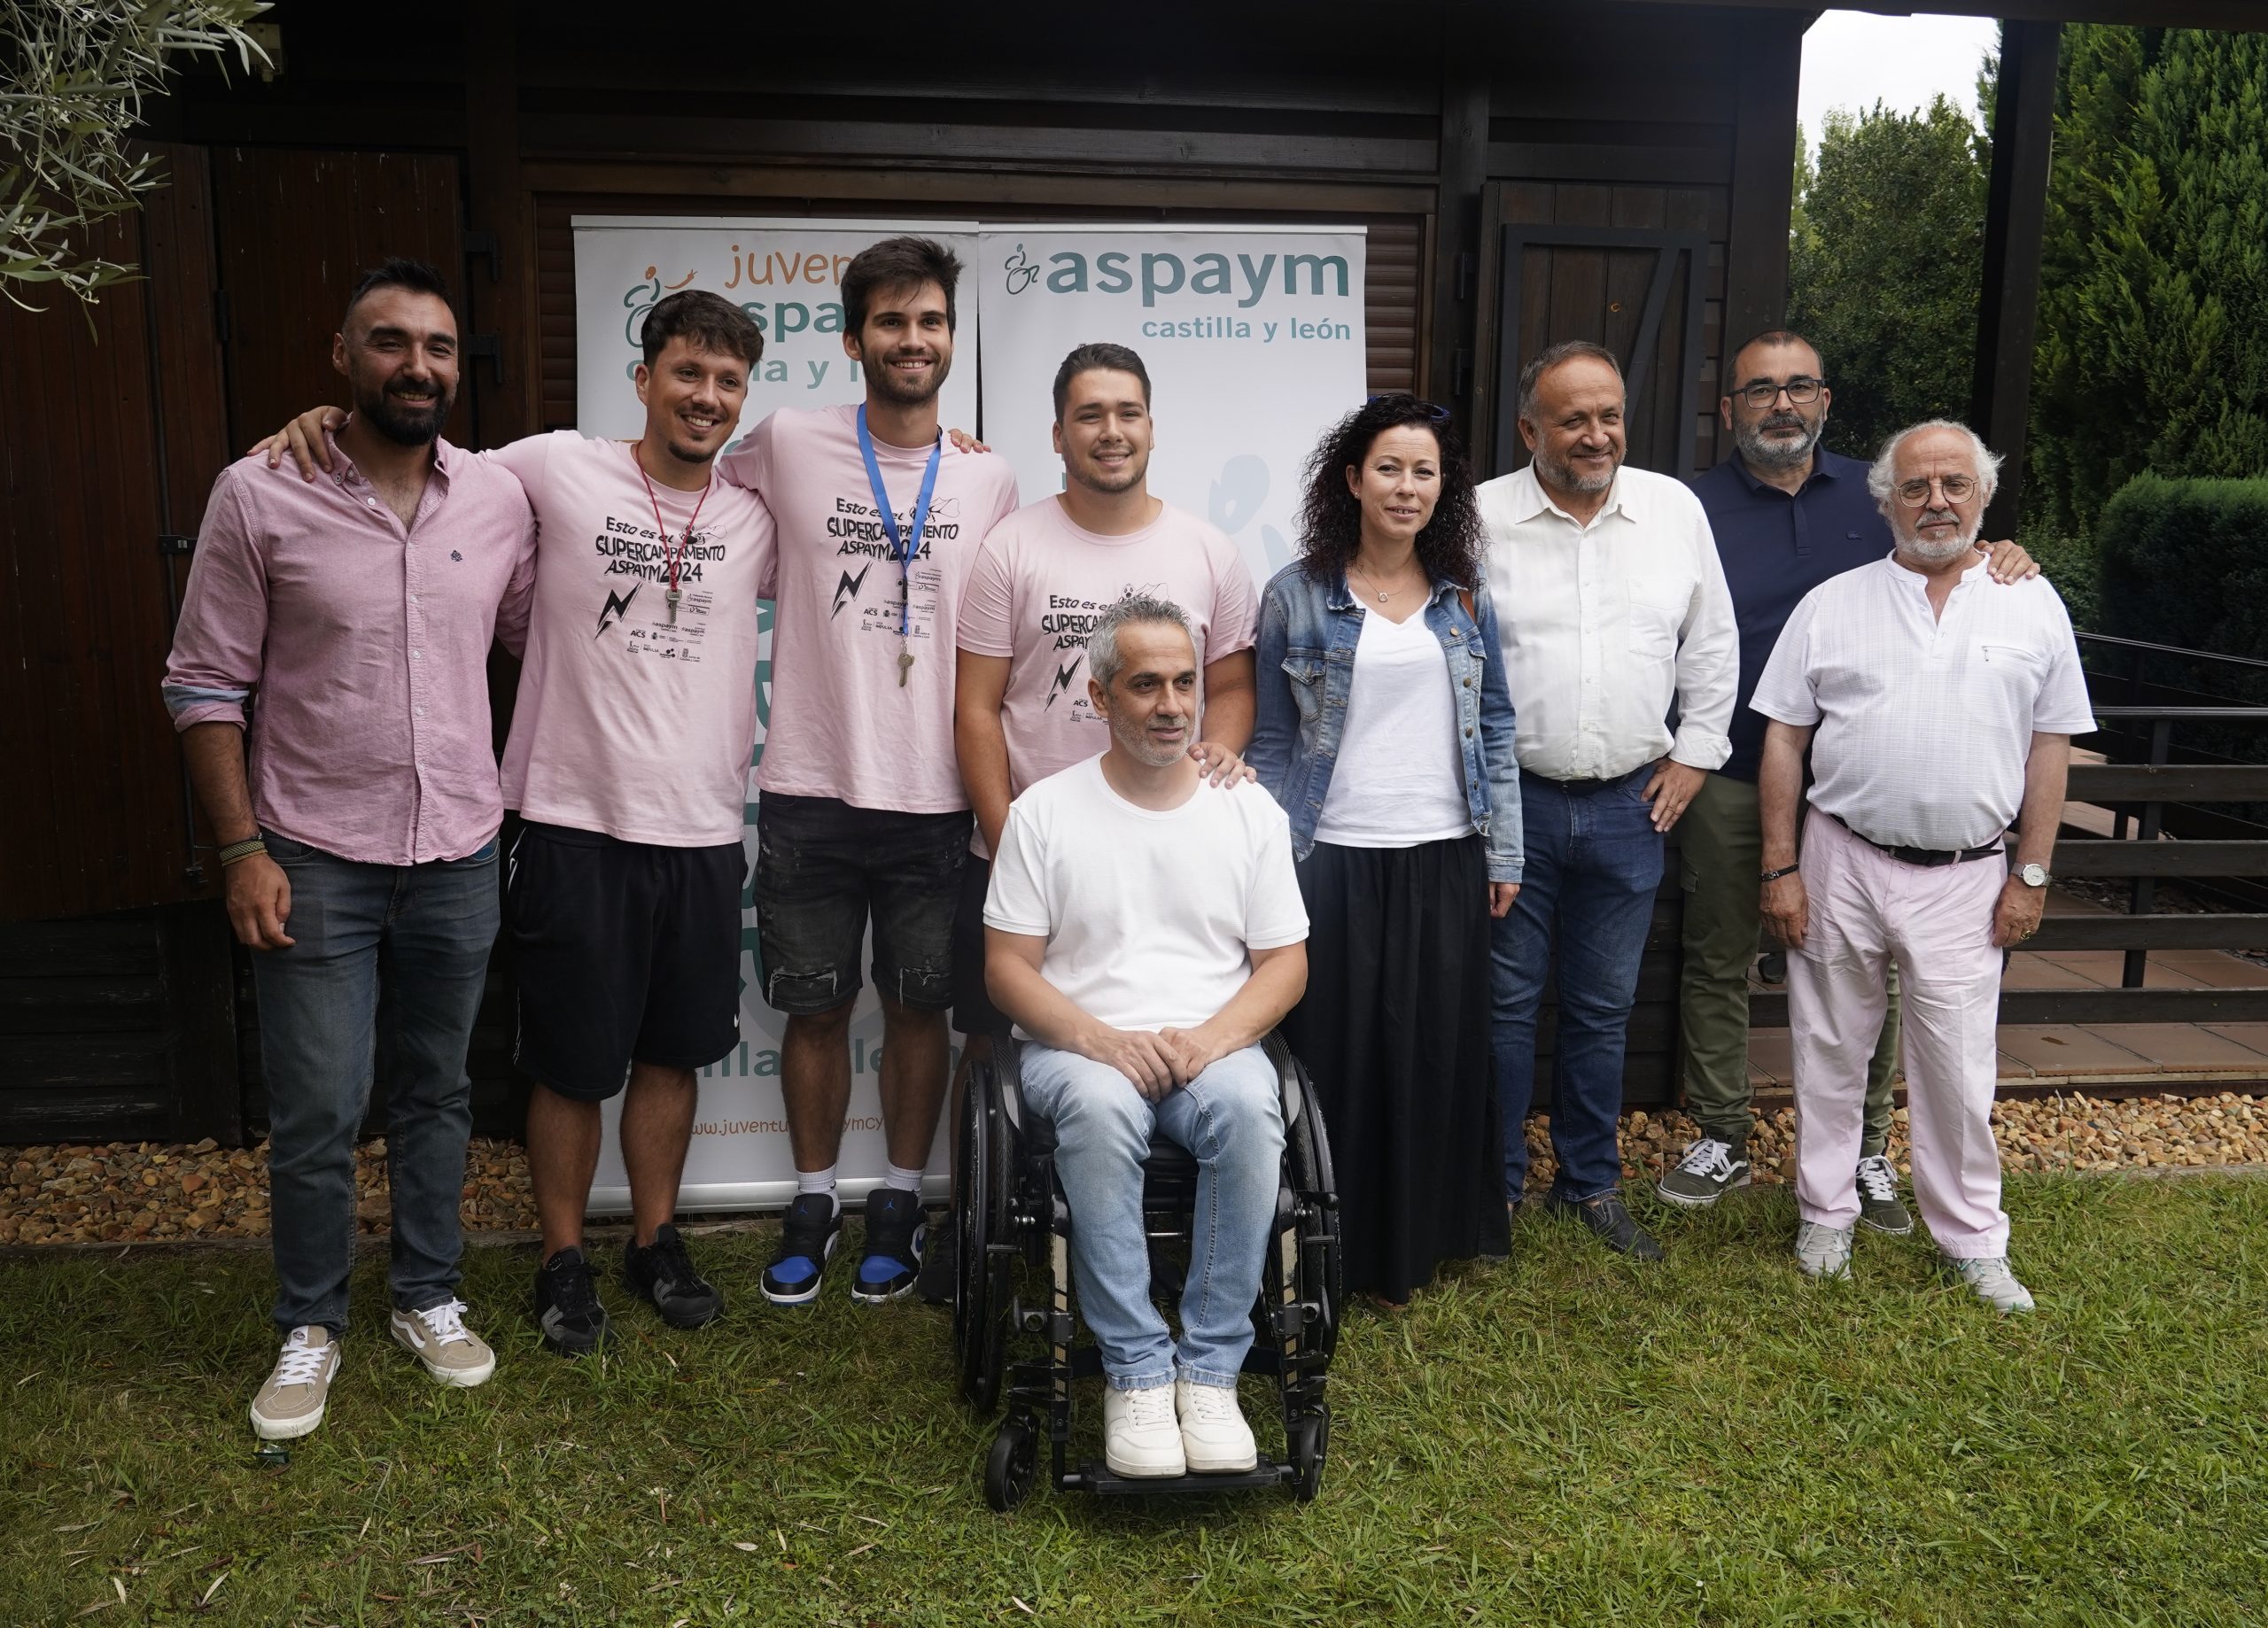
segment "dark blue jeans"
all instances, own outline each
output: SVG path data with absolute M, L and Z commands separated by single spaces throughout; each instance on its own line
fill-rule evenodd
M 1505 1142 L 1505 1190 L 1510 1202 L 1524 1194 L 1527 1164 L 1525 1123 L 1534 1094 L 1537 1018 L 1557 942 L 1557 1042 L 1550 1129 L 1558 1170 L 1553 1190 L 1563 1198 L 1585 1199 L 1617 1190 L 1621 1172 L 1617 1136 L 1627 1034 L 1642 956 L 1664 869 L 1664 844 L 1641 793 L 1653 771 L 1649 764 L 1616 785 L 1576 795 L 1540 777 L 1521 773 L 1526 857 L 1521 892 L 1508 916 L 1494 923 L 1494 1058 Z
M 280 1330 L 316 1323 L 343 1331 L 356 1226 L 353 1147 L 371 1093 L 379 1042 L 381 980 L 386 989 L 384 1048 L 389 1070 L 387 1152 L 392 1211 L 390 1284 L 396 1309 L 422 1310 L 454 1299 L 462 1244 L 459 1211 L 470 1126 L 466 1053 L 501 914 L 495 840 L 465 859 L 400 867 L 352 862 L 267 832 L 268 851 L 286 872 L 291 889 L 286 927 L 292 947 L 252 954 L 269 1114 L 272 1236 L 278 1288 L 273 1317 Z

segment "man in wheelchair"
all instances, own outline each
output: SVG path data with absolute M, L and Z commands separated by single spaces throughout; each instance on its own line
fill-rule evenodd
M 1278 1193 L 1285 1134 L 1277 1069 L 1259 1044 L 1304 990 L 1307 926 L 1284 812 L 1255 783 L 1208 787 L 1190 749 L 1199 738 L 1199 665 L 1185 615 L 1169 601 L 1134 592 L 1101 614 L 1086 645 L 1091 702 L 1110 725 L 1104 754 L 1034 784 L 1010 806 L 985 906 L 988 993 L 1024 1038 L 1020 1082 L 1024 1104 L 1055 1124 L 1057 1172 L 1072 1215 L 1071 1255 L 1079 1302 L 1102 1355 L 1106 1463 L 1121 1477 L 1252 1470 L 1257 1447 L 1236 1398 Z M 1153 1130 L 1187 1149 L 1200 1169 L 1178 1342 L 1153 1303 L 1141 1169 Z

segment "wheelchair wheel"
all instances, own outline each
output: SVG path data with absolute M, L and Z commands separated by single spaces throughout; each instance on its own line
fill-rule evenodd
M 1340 1243 L 1340 1216 L 1335 1202 L 1324 1202 L 1336 1193 L 1328 1139 L 1319 1100 L 1304 1067 L 1294 1065 L 1302 1100 L 1298 1136 L 1294 1136 L 1294 1179 L 1303 1197 L 1317 1205 L 1315 1229 L 1318 1242 L 1303 1249 L 1299 1289 L 1301 1298 L 1314 1298 L 1323 1313 L 1312 1335 L 1325 1365 L 1334 1356 L 1343 1306 L 1343 1264 Z
M 1029 1421 L 1012 1418 L 999 1428 L 989 1454 L 983 1477 L 987 1504 L 996 1512 L 1006 1513 L 1018 1507 L 1031 1492 L 1037 1478 L 1037 1431 Z
M 973 1070 L 965 1098 L 960 1142 L 956 1151 L 956 1203 L 959 1247 L 955 1307 L 955 1337 L 963 1396 L 979 1414 L 990 1414 L 998 1401 L 1012 1312 L 1008 1260 L 994 1252 L 993 1246 L 1007 1241 L 1011 1202 L 1008 1142 L 995 1075 L 988 1064 Z
M 1301 1502 L 1312 1502 L 1319 1493 L 1324 1466 L 1327 1457 L 1331 1416 L 1328 1404 L 1321 1404 L 1296 1422 L 1288 1444 L 1296 1477 L 1291 1485 L 1294 1497 Z

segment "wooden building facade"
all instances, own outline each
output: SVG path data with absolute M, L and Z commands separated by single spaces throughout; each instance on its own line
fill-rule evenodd
M 0 712 L 15 794 L 0 802 L 0 1141 L 242 1134 L 261 1118 L 250 980 L 219 913 L 210 835 L 197 822 L 158 691 L 175 601 L 212 478 L 229 456 L 303 407 L 338 397 L 327 343 L 358 269 L 389 252 L 424 257 L 457 277 L 467 346 L 452 438 L 479 447 L 575 419 L 571 218 L 578 213 L 1064 221 L 1361 222 L 1370 229 L 1369 383 L 1451 403 L 1488 474 L 1521 462 L 1502 398 L 1523 356 L 1563 337 L 1604 339 L 1631 371 L 1633 461 L 1684 475 L 1717 461 L 1718 370 L 1730 347 L 1783 317 L 1800 42 L 1815 7 L 1635 0 L 1254 6 L 1169 1 L 1120 15 L 1013 0 L 959 13 L 874 0 L 851 18 L 783 4 L 654 14 L 492 0 L 360 8 L 283 0 L 272 77 L 191 75 L 149 123 L 173 184 L 113 233 L 148 278 L 107 292 L 94 317 L 0 310 L 7 595 L 0 664 L 25 687 Z M 1987 302 L 2014 371 L 1980 363 L 1980 411 L 2019 439 L 2054 22 L 2016 24 L 2000 115 L 2011 170 L 1994 216 L 2005 302 Z M 1631 1037 L 1631 1100 L 1660 1103 L 1674 1091 L 1676 890 L 1666 891 Z M 501 1023 L 488 1023 L 474 1048 L 484 1120 L 509 1125 L 511 1091 Z M 2143 10 L 2141 4 L 2011 4 L 2039 19 Z M 499 657 L 500 720 L 511 692 Z

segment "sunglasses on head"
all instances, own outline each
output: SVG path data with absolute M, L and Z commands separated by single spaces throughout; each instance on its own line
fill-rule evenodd
M 1449 407 L 1416 397 L 1411 392 L 1378 392 L 1366 397 L 1366 406 L 1382 400 L 1408 400 L 1426 412 L 1432 422 L 1437 424 L 1447 424 L 1451 420 L 1452 413 Z

